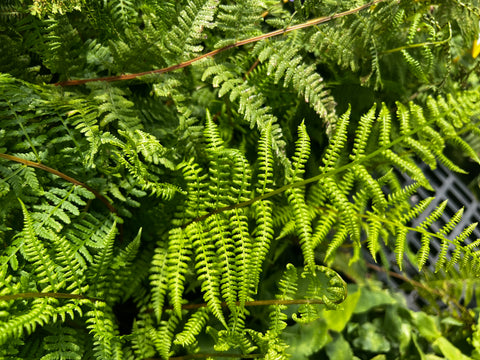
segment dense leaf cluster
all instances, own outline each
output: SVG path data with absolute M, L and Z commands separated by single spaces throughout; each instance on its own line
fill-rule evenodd
M 438 206 L 415 228 L 411 221 L 426 211 L 433 198 L 414 202 L 418 189 L 436 190 L 424 172 L 441 164 L 453 172 L 464 173 L 464 165 L 480 161 L 478 62 L 469 53 L 478 36 L 479 1 L 331 1 L 109 0 L 31 1 L 9 0 L 0 5 L 0 357 L 11 359 L 143 359 L 197 356 L 279 359 L 323 356 L 367 359 L 378 353 L 390 358 L 422 358 L 434 354 L 448 358 L 463 353 L 479 358 L 479 331 L 472 328 L 475 314 L 453 299 L 465 291 L 467 300 L 474 299 L 480 267 L 479 239 L 472 238 L 476 223 L 457 230 L 464 210 L 460 209 L 436 232 L 431 225 L 445 215 L 446 202 Z M 367 281 L 364 255 L 400 271 L 407 261 L 421 270 L 430 265 L 431 242 L 438 242 L 441 249 L 428 280 L 445 284 L 461 278 L 466 285 L 439 290 L 427 283 L 413 282 L 433 304 L 439 298 L 455 309 L 443 324 L 442 315 L 410 312 L 399 296 L 390 294 L 374 281 Z M 410 233 L 421 234 L 421 246 L 416 252 L 407 246 Z M 389 251 L 395 253 L 396 265 L 385 262 Z M 121 74 L 143 73 L 122 82 Z M 74 79 L 96 79 L 71 87 Z M 469 343 L 450 334 L 462 333 Z M 199 58 L 212 50 L 216 55 Z M 406 185 L 402 173 L 412 181 Z M 266 36 L 276 30 L 282 35 Z

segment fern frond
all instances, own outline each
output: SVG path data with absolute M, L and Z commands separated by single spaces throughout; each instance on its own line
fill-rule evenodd
M 64 285 L 62 280 L 63 274 L 55 272 L 56 266 L 42 242 L 38 238 L 34 229 L 34 225 L 31 217 L 26 207 L 20 199 L 20 205 L 21 205 L 24 217 L 24 228 L 22 236 L 24 238 L 23 251 L 26 260 L 32 263 L 35 271 L 37 274 L 39 284 L 46 284 L 42 291 L 46 292 L 59 290 Z
M 352 154 L 350 155 L 351 159 L 355 161 L 364 155 L 365 149 L 367 145 L 368 138 L 372 129 L 373 123 L 374 125 L 376 105 L 374 105 L 366 114 L 362 116 L 360 120 L 359 125 L 356 131 L 356 135 L 353 147 Z
M 421 241 L 421 246 L 417 253 L 416 257 L 417 259 L 417 266 L 420 272 L 428 259 L 430 251 L 430 243 L 431 235 L 429 234 L 422 234 Z
M 401 223 L 406 223 L 416 217 L 427 209 L 434 199 L 434 197 L 429 197 L 425 199 L 424 199 L 417 204 L 401 217 L 400 220 Z
M 360 242 L 360 231 L 355 212 L 353 205 L 349 200 L 344 192 L 340 189 L 338 185 L 333 178 L 328 178 L 321 180 L 321 184 L 322 184 L 329 198 L 335 207 L 340 210 L 340 216 L 346 225 L 346 229 L 348 229 L 349 234 L 354 242 Z
M 160 321 L 163 311 L 166 296 L 169 285 L 168 284 L 168 254 L 167 250 L 163 248 L 161 244 L 158 244 L 152 259 L 151 272 L 149 278 L 152 289 L 152 305 L 157 321 Z
M 111 310 L 102 303 L 98 302 L 93 305 L 93 309 L 85 314 L 87 318 L 86 321 L 87 327 L 93 336 L 93 351 L 96 357 L 99 358 L 117 359 L 119 360 L 123 358 L 123 354 L 119 337 L 116 329 L 115 324 Z
M 253 233 L 253 243 L 250 262 L 251 266 L 251 289 L 252 293 L 256 293 L 261 274 L 263 261 L 266 257 L 273 239 L 274 231 L 272 222 L 273 208 L 273 203 L 269 200 L 262 200 L 255 203 L 253 207 L 255 222 L 255 229 Z
M 459 209 L 452 217 L 442 228 L 439 232 L 439 234 L 446 236 L 451 232 L 456 225 L 460 222 L 464 212 L 464 208 Z M 447 253 L 450 243 L 445 237 L 441 243 L 440 252 L 438 256 L 438 259 L 435 265 L 435 272 L 439 271 L 445 263 L 447 258 Z
M 327 250 L 324 257 L 325 261 L 327 264 L 333 261 L 333 255 L 336 250 L 344 243 L 347 238 L 348 235 L 348 231 L 346 227 L 342 226 L 337 229 L 337 230 L 330 243 L 328 246 Z
M 220 293 L 221 273 L 216 260 L 216 256 L 215 245 L 208 236 L 208 232 L 201 223 L 193 223 L 186 228 L 187 233 L 192 242 L 195 253 L 196 270 L 198 275 L 198 279 L 202 282 L 201 289 L 204 294 L 204 298 L 212 312 L 223 325 L 227 328 L 227 324 L 224 317 L 221 306 Z
M 365 167 L 361 165 L 356 165 L 353 169 L 356 178 L 363 184 L 366 191 L 368 191 L 368 196 L 373 197 L 373 205 L 376 212 L 382 212 L 387 206 L 387 202 L 383 191 L 378 181 L 373 178 L 369 172 Z
M 323 158 L 323 166 L 321 169 L 324 173 L 334 168 L 339 158 L 341 153 L 340 153 L 344 146 L 347 139 L 347 127 L 348 127 L 351 110 L 350 111 L 350 107 L 339 119 L 337 123 L 334 135 L 330 142 L 330 144 L 326 151 L 326 153 Z
M 134 2 L 130 0 L 121 0 L 117 1 L 109 1 L 105 4 L 111 13 L 112 17 L 117 25 L 123 30 L 128 28 L 130 23 L 137 14 L 134 6 Z
M 305 199 L 304 190 L 299 188 L 291 188 L 286 191 L 286 193 L 288 200 L 293 209 L 296 231 L 299 237 L 302 250 L 303 251 L 305 264 L 309 266 L 315 266 L 314 253 L 311 239 L 312 233 L 311 225 L 309 220 L 308 209 Z M 298 181 L 303 178 L 304 168 L 310 154 L 310 140 L 306 131 L 305 125 L 303 122 L 298 128 L 298 135 L 299 137 L 296 144 L 296 150 L 292 159 L 293 161 L 293 166 L 291 178 L 291 181 Z M 286 179 L 290 180 L 290 176 Z
M 235 267 L 237 274 L 238 299 L 241 305 L 250 300 L 251 290 L 252 290 L 250 285 L 252 281 L 251 276 L 251 265 L 253 242 L 248 229 L 248 219 L 244 211 L 236 209 L 232 211 L 231 221 L 230 223 L 232 227 L 232 238 L 235 248 Z
M 205 328 L 206 324 L 209 319 L 208 312 L 207 308 L 200 308 L 193 313 L 187 321 L 182 332 L 179 333 L 175 336 L 174 343 L 185 347 L 193 344 L 197 341 L 196 338 L 201 332 Z
M 173 342 L 174 336 L 174 332 L 177 327 L 180 319 L 173 314 L 167 318 L 169 319 L 161 321 L 160 326 L 158 330 L 152 329 L 151 334 L 156 349 L 162 358 L 163 359 L 168 359 L 172 355 L 171 348 Z
M 50 330 L 54 332 L 50 335 L 45 337 L 43 345 L 44 350 L 47 354 L 41 357 L 41 360 L 51 360 L 67 358 L 74 360 L 81 360 L 83 356 L 84 350 L 82 344 L 79 344 L 79 335 L 77 331 L 72 328 L 66 327 L 55 327 Z
M 332 229 L 338 218 L 338 215 L 336 211 L 328 211 L 327 209 L 326 214 L 321 214 L 316 224 L 313 228 L 312 241 L 312 246 L 314 250 L 316 248 L 324 242 L 327 236 Z
M 118 301 L 126 297 L 135 292 L 135 287 L 140 280 L 128 279 L 128 274 L 136 270 L 133 265 L 140 247 L 140 243 L 142 232 L 142 228 L 140 228 L 134 239 L 118 252 L 115 255 L 111 262 L 108 274 L 110 285 L 108 289 L 108 297 L 113 301 Z M 140 272 L 136 272 L 137 276 L 141 279 L 142 273 Z
M 99 126 L 104 127 L 114 121 L 118 123 L 118 128 L 125 130 L 135 130 L 139 128 L 140 124 L 138 116 L 134 108 L 134 103 L 127 99 L 126 94 L 121 88 L 112 86 L 106 83 L 104 83 L 97 87 L 96 87 L 92 93 L 93 98 L 98 104 L 98 116 L 100 120 Z
M 106 231 L 104 240 L 102 238 L 102 243 L 97 254 L 95 255 L 89 271 L 92 275 L 88 276 L 92 279 L 92 289 L 96 295 L 94 296 L 103 297 L 108 291 L 108 284 L 107 279 L 109 270 L 114 256 L 113 252 L 115 239 L 117 231 L 116 224 L 116 220 L 111 224 L 105 224 L 106 228 L 102 230 Z
M 213 123 L 212 118 L 208 109 L 207 108 L 206 115 L 206 123 L 204 132 L 207 143 L 207 148 L 212 154 L 219 150 L 223 148 L 223 141 L 220 136 L 217 126 Z
M 275 296 L 280 300 L 292 300 L 297 292 L 298 273 L 296 268 L 291 264 L 287 264 L 286 268 L 281 278 L 278 283 L 279 289 L 279 293 Z M 272 305 L 269 317 L 270 322 L 269 329 L 270 333 L 280 333 L 287 325 L 286 321 L 288 316 L 283 312 L 287 307 L 284 305 L 277 305 Z
M 367 246 L 374 261 L 376 261 L 376 257 L 378 252 L 380 249 L 380 243 L 379 238 L 381 230 L 382 224 L 383 226 L 382 222 L 374 218 L 372 218 L 369 222 L 369 224 L 367 234 Z
M 272 189 L 273 181 L 273 166 L 272 135 L 272 124 L 268 122 L 263 130 L 262 130 L 260 139 L 258 145 L 258 152 L 257 156 L 258 160 L 257 170 L 258 174 L 257 173 L 258 181 L 257 191 L 261 196 Z
M 409 66 L 411 72 L 422 82 L 426 83 L 428 82 L 428 78 L 425 72 L 422 67 L 421 63 L 416 59 L 406 50 L 402 49 L 401 52 L 405 61 Z
M 404 269 L 403 268 L 403 260 L 407 242 L 407 239 L 408 229 L 402 227 L 398 227 L 395 234 L 396 239 L 395 242 L 395 252 L 396 260 L 400 270 Z
M 66 290 L 74 294 L 85 294 L 89 287 L 85 280 L 86 280 L 85 276 L 86 264 L 81 254 L 77 253 L 77 249 L 68 241 L 64 237 L 60 238 L 58 236 L 54 236 L 52 240 L 57 252 L 56 261 L 65 269 L 64 273 L 65 279 L 68 285 Z
M 221 268 L 221 274 L 220 287 L 222 296 L 225 301 L 231 310 L 232 311 L 236 311 L 237 291 L 238 291 L 235 261 L 235 245 L 230 231 L 228 228 L 228 221 L 223 216 L 213 215 L 206 222 L 206 224 L 210 230 L 207 236 L 214 245 L 216 249 L 216 260 L 219 271 Z
M 413 161 L 409 159 L 405 159 L 401 157 L 390 149 L 388 149 L 383 152 L 383 156 L 388 160 L 394 165 L 398 167 L 401 171 L 406 173 L 428 190 L 433 190 L 427 179 L 422 171 Z
M 169 234 L 169 243 L 167 253 L 168 253 L 167 258 L 168 274 L 167 285 L 169 290 L 170 300 L 177 317 L 181 318 L 181 310 L 183 293 L 184 289 L 185 275 L 188 269 L 188 264 L 192 253 L 191 249 L 191 245 L 188 240 L 184 235 L 182 229 L 178 228 L 173 228 Z
M 164 42 L 168 49 L 174 54 L 171 55 L 181 56 L 180 60 L 187 60 L 193 54 L 200 53 L 203 49 L 202 43 L 206 36 L 204 30 L 215 27 L 215 23 L 212 21 L 218 9 L 218 2 L 211 0 L 189 0 L 184 8 L 179 12 L 178 23 L 174 25 L 166 36 Z M 181 62 L 176 58 L 173 63 Z
M 420 223 L 418 227 L 421 228 L 426 229 L 440 217 L 443 213 L 447 205 L 448 200 L 444 200 L 441 204 L 437 206 L 434 210 L 425 220 Z
M 454 238 L 452 242 L 456 247 L 449 261 L 446 266 L 446 270 L 448 271 L 449 270 L 459 262 L 462 253 L 464 252 L 463 247 L 461 244 L 463 242 L 470 236 L 476 227 L 477 227 L 478 223 L 473 223 L 466 227 L 458 236 Z

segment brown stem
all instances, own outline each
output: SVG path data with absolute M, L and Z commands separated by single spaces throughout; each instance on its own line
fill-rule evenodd
M 393 271 L 389 271 L 383 268 L 376 265 L 367 263 L 367 267 L 368 267 L 378 272 L 386 272 L 389 276 L 394 277 L 410 284 L 415 288 L 419 288 L 424 290 L 441 298 L 447 298 L 448 301 L 455 305 L 460 312 L 470 320 L 473 321 L 473 319 L 471 315 L 465 307 L 460 304 L 457 300 L 448 294 L 444 292 L 434 288 L 429 287 L 419 282 L 409 278 L 406 276 Z
M 57 170 L 42 164 L 34 162 L 21 158 L 11 155 L 0 153 L 0 158 L 1 158 L 23 164 L 27 166 L 38 168 L 51 173 L 75 185 L 80 186 L 86 189 L 91 192 L 100 200 L 106 205 L 111 212 L 117 214 L 116 208 L 102 195 L 87 185 Z
M 321 300 L 317 299 L 308 299 L 286 300 L 278 300 L 272 299 L 270 300 L 264 300 L 248 301 L 243 304 L 246 306 L 258 306 L 281 305 L 292 305 L 313 304 L 317 304 L 321 305 L 325 303 Z M 182 306 L 182 309 L 189 310 L 207 307 L 207 303 L 201 303 L 199 304 L 187 304 Z M 227 306 L 227 302 L 223 302 L 220 304 L 223 308 Z M 240 302 L 235 302 L 237 306 L 241 304 Z M 341 301 L 337 302 L 340 303 Z
M 95 302 L 99 301 L 104 302 L 104 300 L 99 298 L 90 297 L 76 294 L 63 293 L 47 292 L 31 292 L 27 293 L 22 293 L 7 295 L 0 295 L 0 301 L 9 301 L 19 299 L 41 298 L 45 298 L 49 297 L 51 298 L 66 299 L 83 299 Z
M 195 354 L 191 354 L 182 356 L 174 357 L 170 357 L 169 360 L 185 360 L 190 359 L 211 358 L 230 358 L 245 359 L 249 359 L 265 357 L 265 354 L 239 354 L 219 353 L 199 353 Z M 154 359 L 149 359 L 152 360 L 156 360 Z M 162 359 L 157 359 L 160 360 Z
M 170 66 L 165 68 L 138 73 L 104 77 L 63 81 L 55 83 L 56 86 L 73 86 L 80 85 L 91 82 L 102 81 L 108 82 L 117 81 L 129 80 L 137 78 L 141 76 L 153 74 L 160 74 L 184 68 L 207 57 L 212 57 L 227 50 L 281 35 L 297 30 L 325 23 L 333 20 L 339 18 L 356 13 L 387 0 L 375 0 L 371 2 L 350 10 L 332 15 L 313 19 L 304 23 L 291 26 L 284 29 L 280 29 L 272 32 L 247 39 L 238 41 L 233 44 L 220 48 L 181 63 Z
M 214 358 L 237 358 L 246 359 L 261 358 L 265 357 L 265 354 L 242 354 L 222 353 L 199 353 L 195 354 L 191 354 L 180 356 L 175 357 L 171 357 L 167 360 L 184 360 L 193 359 Z M 145 358 L 142 360 L 162 360 L 164 359 L 158 358 Z

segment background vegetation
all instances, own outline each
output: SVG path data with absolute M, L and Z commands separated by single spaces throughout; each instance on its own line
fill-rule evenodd
M 419 190 L 435 195 L 436 186 L 426 174 L 440 166 L 460 175 L 477 195 L 480 144 L 478 71 L 479 1 L 351 0 L 347 1 L 109 0 L 6 0 L 0 6 L 0 357 L 8 359 L 187 359 L 191 358 L 340 359 L 480 359 L 477 299 L 479 262 L 475 224 L 462 224 L 463 208 L 447 214 L 445 202 L 431 208 L 433 197 L 419 198 Z M 405 293 L 418 292 L 418 302 L 406 304 Z M 417 249 L 408 245 L 413 233 L 421 240 Z M 389 282 L 379 281 L 381 273 L 388 275 Z M 394 278 L 401 286 L 388 288 Z

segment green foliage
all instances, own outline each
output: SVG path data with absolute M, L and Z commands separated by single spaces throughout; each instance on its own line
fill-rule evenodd
M 389 358 L 478 357 L 480 346 L 474 311 L 464 306 L 476 299 L 480 271 L 479 240 L 471 238 L 477 223 L 458 229 L 465 209 L 447 215 L 445 202 L 432 209 L 416 227 L 411 223 L 426 211 L 433 198 L 415 201 L 418 192 L 436 190 L 425 171 L 441 165 L 463 175 L 479 159 L 478 61 L 469 56 L 470 46 L 478 37 L 478 3 L 474 1 L 405 2 L 379 1 L 366 7 L 364 1 L 159 1 L 11 1 L 0 5 L 0 73 L 0 358 L 19 359 L 145 359 L 183 356 L 281 359 L 294 358 Z M 376 281 L 365 281 L 367 255 L 391 269 L 415 266 L 424 276 L 410 283 L 428 304 L 417 314 L 407 309 L 400 295 L 383 290 Z M 82 86 L 61 86 L 52 83 L 84 78 L 97 79 Z M 422 237 L 419 250 L 410 249 L 407 240 L 414 232 Z M 429 264 L 433 241 L 440 245 L 437 263 Z M 119 81 L 118 74 L 140 73 L 134 80 Z M 438 299 L 449 305 L 450 313 L 438 305 Z M 396 264 L 388 264 L 388 254 L 395 254 Z M 266 33 L 277 30 L 279 35 L 267 38 Z M 215 56 L 195 58 L 214 50 Z M 180 67 L 148 73 L 182 63 Z M 308 20 L 335 14 L 318 22 Z M 341 275 L 355 283 L 347 285 Z

